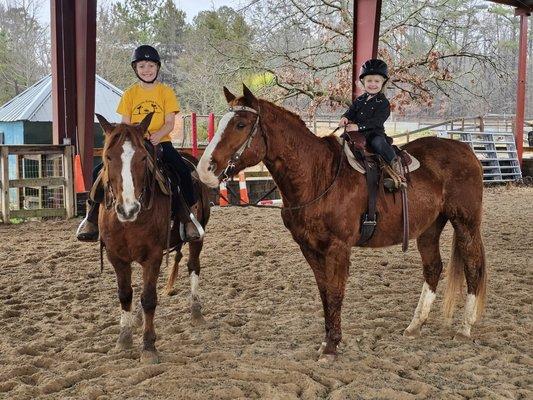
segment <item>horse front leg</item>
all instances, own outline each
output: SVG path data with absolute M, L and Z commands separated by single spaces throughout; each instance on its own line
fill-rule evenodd
M 327 250 L 325 255 L 323 268 L 325 272 L 326 292 L 327 304 L 328 312 L 325 316 L 326 334 L 326 344 L 321 358 L 327 360 L 335 359 L 338 345 L 342 339 L 341 320 L 341 313 L 349 267 L 350 248 L 340 241 L 332 244 Z
M 144 315 L 143 348 L 141 360 L 146 363 L 158 363 L 159 359 L 155 345 L 156 335 L 154 325 L 154 316 L 157 303 L 157 294 L 156 289 L 159 272 L 162 259 L 162 254 L 157 257 L 150 259 L 142 263 L 143 271 L 143 290 L 141 296 L 141 304 L 143 309 Z
M 203 245 L 203 240 L 199 241 L 194 241 L 189 243 L 189 258 L 187 264 L 190 278 L 191 292 L 191 313 L 192 323 L 196 325 L 201 324 L 205 322 L 201 311 L 202 307 L 199 295 L 200 256 Z
M 342 339 L 341 322 L 341 312 L 348 272 L 350 251 L 348 247 L 343 244 L 336 244 L 329 247 L 324 254 L 318 251 L 301 245 L 302 252 L 313 270 L 323 306 L 325 325 L 325 340 L 321 345 L 319 351 L 322 360 L 329 360 L 334 359 L 338 345 Z
M 131 284 L 131 263 L 124 261 L 117 257 L 108 253 L 108 257 L 113 266 L 114 267 L 117 279 L 117 286 L 118 296 L 121 304 L 120 333 L 116 345 L 116 349 L 119 350 L 127 349 L 131 347 L 133 343 L 133 328 L 135 324 L 135 318 L 132 313 L 131 308 L 133 294 L 133 290 Z

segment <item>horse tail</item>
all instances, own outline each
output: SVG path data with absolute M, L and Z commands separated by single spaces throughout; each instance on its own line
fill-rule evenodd
M 447 269 L 447 284 L 444 295 L 443 310 L 445 318 L 451 318 L 453 314 L 457 297 L 457 293 L 461 290 L 464 280 L 464 271 L 466 264 L 462 256 L 458 247 L 458 241 L 455 231 L 453 235 L 452 249 L 449 263 Z M 474 257 L 471 261 L 476 265 L 475 272 L 477 275 L 477 285 L 475 294 L 476 298 L 476 320 L 479 320 L 484 311 L 486 300 L 487 278 L 487 272 L 484 247 L 479 233 L 473 238 L 474 246 L 478 245 L 477 252 L 478 257 Z
M 455 307 L 457 292 L 461 289 L 464 275 L 464 263 L 458 251 L 456 234 L 454 231 L 453 237 L 451 254 L 449 263 L 447 267 L 447 283 L 444 296 L 443 306 L 443 310 L 445 318 L 451 318 L 453 314 Z
M 483 244 L 479 236 L 480 254 L 480 264 L 478 269 L 479 279 L 476 294 L 476 322 L 480 319 L 484 311 L 486 302 L 486 296 L 488 276 L 485 259 L 485 253 Z

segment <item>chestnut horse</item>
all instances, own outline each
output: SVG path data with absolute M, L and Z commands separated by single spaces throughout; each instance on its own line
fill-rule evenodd
M 143 349 L 141 359 L 146 362 L 158 362 L 158 357 L 155 345 L 154 315 L 157 302 L 156 285 L 164 252 L 167 247 L 167 241 L 170 212 L 170 197 L 164 193 L 154 178 L 150 165 L 151 156 L 144 146 L 144 137 L 153 114 L 148 114 L 139 125 L 111 124 L 101 116 L 96 115 L 105 133 L 105 143 L 103 153 L 103 180 L 106 202 L 100 205 L 99 220 L 100 238 L 106 249 L 107 257 L 115 269 L 122 312 L 120 321 L 121 329 L 117 343 L 118 349 L 131 347 L 134 322 L 139 322 L 140 313 L 135 319 L 131 311 L 133 293 L 131 284 L 132 262 L 141 264 L 143 271 L 143 287 L 140 300 L 144 316 Z M 202 320 L 198 293 L 198 284 L 200 268 L 199 256 L 203 245 L 203 240 L 189 242 L 189 257 L 188 266 L 191 283 L 191 307 L 193 320 Z M 169 249 L 176 248 L 176 255 L 167 286 L 167 293 L 171 290 L 182 254 L 181 249 L 183 244 L 179 236 L 178 223 L 170 233 Z M 197 218 L 204 227 L 208 222 L 210 211 L 208 197 L 208 187 L 198 182 L 196 189 L 199 210 Z
M 263 99 L 257 99 L 244 85 L 244 96 L 237 98 L 224 87 L 224 92 L 230 108 L 220 121 L 216 135 L 204 153 L 198 165 L 199 178 L 210 187 L 216 187 L 221 179 L 262 161 L 270 172 L 281 193 L 284 206 L 281 211 L 283 221 L 297 243 L 314 273 L 322 301 L 325 321 L 325 340 L 320 349 L 321 357 L 328 360 L 334 357 L 341 338 L 341 310 L 350 263 L 350 250 L 356 243 L 360 235 L 360 220 L 367 207 L 367 192 L 365 176 L 352 169 L 342 155 L 341 146 L 334 135 L 321 138 L 314 135 L 298 116 Z M 468 292 L 462 325 L 457 333 L 456 337 L 470 337 L 471 327 L 480 316 L 484 307 L 486 292 L 486 274 L 484 250 L 480 230 L 483 186 L 481 165 L 467 144 L 451 140 L 428 137 L 409 142 L 404 148 L 421 162 L 421 168 L 409 174 L 408 193 L 410 238 L 416 238 L 422 261 L 425 282 L 412 321 L 403 333 L 410 338 L 419 336 L 421 327 L 427 319 L 443 267 L 439 250 L 439 238 L 446 223 L 450 221 L 454 229 L 453 245 L 445 301 L 445 315 L 451 317 L 456 295 L 465 274 Z M 382 192 L 378 198 L 377 211 L 379 216 L 374 235 L 363 247 L 382 247 L 402 243 L 402 203 L 391 194 Z

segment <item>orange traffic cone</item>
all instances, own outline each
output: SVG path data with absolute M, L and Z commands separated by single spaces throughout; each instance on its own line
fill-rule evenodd
M 249 203 L 249 199 L 246 185 L 246 181 L 244 171 L 240 171 L 242 172 L 239 172 L 239 182 L 240 202 L 242 204 L 247 204 Z
M 81 163 L 81 158 L 79 154 L 77 154 L 74 158 L 74 184 L 75 192 L 77 193 L 81 193 L 86 191 L 85 188 L 84 178 Z
M 220 182 L 219 187 L 219 194 L 220 192 L 219 201 L 219 206 L 228 206 L 228 200 L 227 202 L 228 196 L 228 191 L 225 182 Z

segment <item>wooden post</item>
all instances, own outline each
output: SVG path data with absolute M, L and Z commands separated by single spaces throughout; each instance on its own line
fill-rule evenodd
M 9 206 L 9 182 L 8 161 L 9 148 L 6 146 L 2 146 L 0 154 L 0 165 L 2 173 L 1 177 L 2 189 L 0 196 L 1 209 L 3 221 L 5 223 L 10 223 Z
M 63 173 L 65 181 L 64 190 L 64 205 L 66 212 L 67 218 L 71 218 L 75 217 L 76 213 L 75 206 L 74 181 L 73 172 L 73 147 L 69 145 L 64 147 L 63 158 Z

